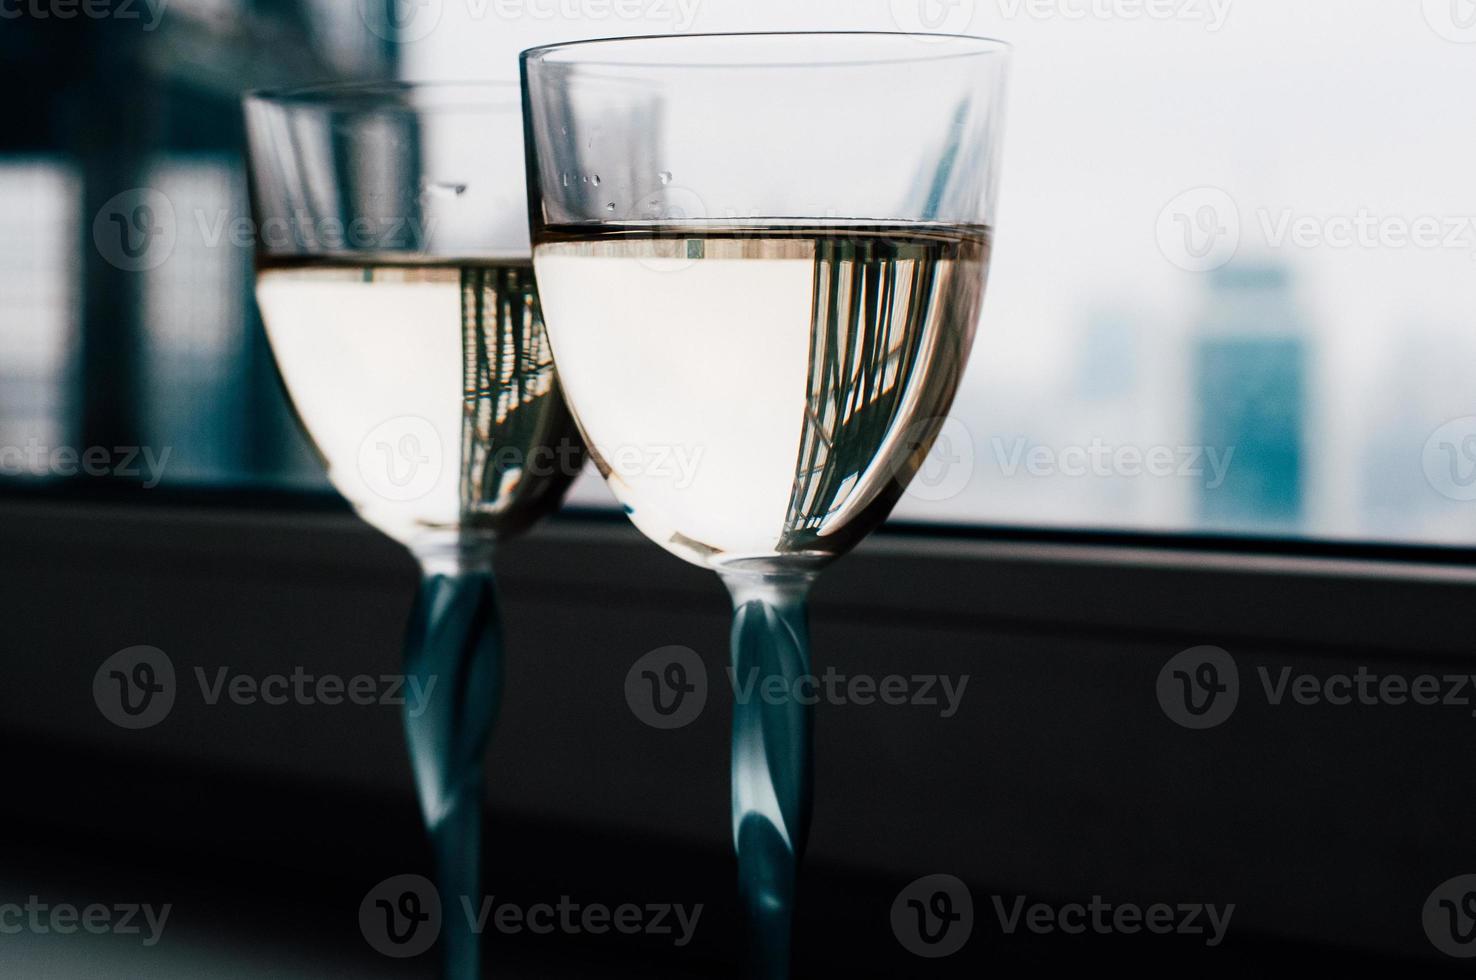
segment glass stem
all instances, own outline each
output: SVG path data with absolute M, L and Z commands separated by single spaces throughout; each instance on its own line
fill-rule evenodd
M 811 708 L 796 696 L 802 679 L 810 675 L 807 608 L 811 576 L 724 574 L 724 580 L 733 598 L 735 614 L 731 637 L 733 682 L 735 697 L 732 738 L 732 819 L 739 870 L 739 889 L 748 938 L 746 976 L 773 980 L 790 976 L 790 947 L 798 865 L 804 851 L 811 810 Z
M 406 697 L 403 718 L 420 805 L 435 855 L 437 884 L 443 907 L 441 946 L 445 980 L 477 980 L 481 974 L 480 938 L 472 926 L 481 898 L 481 841 L 485 751 L 496 719 L 502 687 L 502 647 L 500 621 L 489 549 L 458 548 L 445 552 L 421 552 L 422 579 L 405 642 Z

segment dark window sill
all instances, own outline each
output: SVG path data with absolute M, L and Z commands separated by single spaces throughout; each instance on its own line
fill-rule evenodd
M 1471 708 L 1271 706 L 1260 696 L 1256 670 L 1434 672 L 1464 669 L 1476 569 L 1455 561 L 1233 551 L 1168 542 L 930 533 L 908 529 L 879 534 L 820 578 L 812 616 L 817 673 L 969 675 L 968 698 L 951 719 L 917 707 L 818 706 L 816 806 L 810 861 L 837 874 L 888 884 L 946 870 L 991 894 L 1234 903 L 1241 934 L 1425 960 L 1433 952 L 1418 928 L 1420 907 L 1434 885 L 1476 866 L 1476 844 L 1463 827 L 1476 795 L 1464 779 Z M 393 673 L 416 574 L 407 554 L 340 508 L 152 499 L 153 504 L 10 496 L 0 501 L 0 584 L 13 609 L 0 714 L 10 738 L 29 748 L 20 818 L 93 835 L 155 833 L 158 846 L 200 836 L 184 824 L 212 813 L 158 813 L 157 781 L 190 783 L 201 770 L 280 787 L 304 806 L 326 806 L 335 794 L 371 794 L 408 826 L 415 814 L 397 715 L 390 709 L 252 708 L 184 698 L 158 728 L 126 733 L 104 721 L 89 698 L 94 671 L 112 651 L 142 643 L 166 649 L 180 671 Z M 663 645 L 691 646 L 717 679 L 726 660 L 727 600 L 714 576 L 663 553 L 617 516 L 569 514 L 504 547 L 498 563 L 508 615 L 508 698 L 489 764 L 494 819 L 653 839 L 660 847 L 721 855 L 727 846 L 727 694 L 718 682 L 700 720 L 677 733 L 640 725 L 623 700 L 624 676 L 639 656 Z M 1232 720 L 1213 731 L 1189 731 L 1166 719 L 1154 694 L 1160 669 L 1178 651 L 1208 643 L 1228 649 L 1240 664 L 1243 699 Z M 291 828 L 240 817 L 232 847 L 266 847 Z M 858 890 L 834 915 L 882 922 Z M 148 769 L 154 782 L 101 780 L 98 774 L 125 765 Z M 364 852 L 329 842 L 323 852 L 354 863 Z

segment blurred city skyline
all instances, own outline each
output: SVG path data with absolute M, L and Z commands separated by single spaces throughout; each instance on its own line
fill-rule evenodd
M 813 0 L 649 0 L 618 4 L 587 0 L 463 3 L 423 0 L 384 20 L 367 5 L 304 4 L 306 35 L 344 77 L 373 74 L 375 44 L 388 47 L 404 79 L 516 78 L 516 52 L 531 45 L 578 37 L 686 31 L 941 28 L 1002 37 L 1016 46 L 995 261 L 972 364 L 935 464 L 968 468 L 946 491 L 909 493 L 897 516 L 929 522 L 1239 533 L 1460 544 L 1476 539 L 1476 343 L 1467 339 L 1476 305 L 1476 183 L 1468 178 L 1476 137 L 1461 121 L 1476 79 L 1476 28 L 1462 18 L 1461 0 L 1392 5 L 1380 0 L 1172 0 L 1146 5 L 1110 0 Z M 274 453 L 270 467 L 237 445 L 253 438 L 243 420 L 260 375 L 248 250 L 208 239 L 215 224 L 196 215 L 245 215 L 243 164 L 233 146 L 161 145 L 143 178 L 174 201 L 178 236 L 172 260 L 140 273 L 146 383 L 138 409 L 146 438 L 177 445 L 171 483 L 324 485 L 299 445 Z M 0 221 L 6 226 L 0 273 L 0 445 L 72 441 L 75 336 L 82 314 L 76 284 L 95 245 L 89 204 L 112 196 L 86 189 L 86 167 L 60 150 L 0 148 Z M 175 0 L 140 46 L 167 41 L 179 18 L 225 25 L 248 4 Z M 586 482 L 576 500 L 606 502 L 604 489 Z M 1075 459 L 1110 461 L 1078 475 Z M 245 89 L 256 76 L 211 84 Z M 210 112 L 235 112 L 223 97 Z

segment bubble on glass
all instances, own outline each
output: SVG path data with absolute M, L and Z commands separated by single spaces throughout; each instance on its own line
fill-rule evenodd
M 669 171 L 662 170 L 657 176 L 660 183 L 664 186 L 670 184 L 673 178 L 673 174 Z
M 423 192 L 427 197 L 450 198 L 458 197 L 465 193 L 468 188 L 467 184 L 463 182 L 447 181 L 428 181 L 424 183 Z

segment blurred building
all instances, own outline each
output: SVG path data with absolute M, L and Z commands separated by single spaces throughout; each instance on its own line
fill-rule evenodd
M 172 453 L 165 479 L 175 484 L 243 486 L 260 482 L 320 484 L 321 476 L 285 409 L 252 299 L 251 244 L 229 230 L 248 219 L 240 105 L 241 92 L 257 87 L 393 75 L 390 44 L 367 28 L 360 4 L 329 0 L 174 0 L 164 5 L 102 5 L 106 16 L 52 17 L 47 6 L 22 7 L 0 33 L 0 78 L 12 94 L 0 146 L 0 407 L 0 445 L 10 448 L 1 475 L 12 475 L 23 456 L 29 476 L 55 476 L 44 460 L 51 449 L 147 446 Z
M 1237 263 L 1213 273 L 1208 281 L 1204 312 L 1191 343 L 1193 391 L 1200 446 L 1234 454 L 1221 485 L 1201 487 L 1198 498 L 1199 519 L 1206 528 L 1252 529 L 1270 533 L 1298 531 L 1304 517 L 1308 395 L 1308 329 L 1296 307 L 1289 268 L 1277 264 Z

